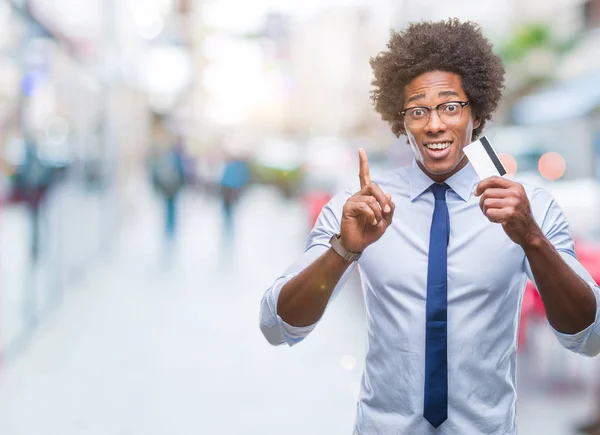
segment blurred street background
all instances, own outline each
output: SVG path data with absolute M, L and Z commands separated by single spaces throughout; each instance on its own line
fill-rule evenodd
M 293 349 L 269 347 L 258 329 L 259 300 L 266 289 L 300 253 L 319 210 L 337 190 L 357 184 L 357 147 L 367 148 L 373 175 L 410 162 L 413 157 L 404 137 L 397 140 L 370 107 L 370 58 L 385 48 L 391 29 L 402 29 L 411 21 L 457 18 L 478 21 L 508 69 L 505 97 L 486 133 L 515 179 L 544 187 L 554 195 L 568 217 L 582 264 L 600 281 L 600 0 L 306 0 L 294 2 L 275 0 L 0 0 L 0 435 L 212 434 L 235 435 L 343 435 L 352 431 L 365 350 L 365 319 L 360 283 L 356 275 L 309 338 Z M 519 433 L 553 435 L 570 434 L 600 413 L 600 362 L 563 351 L 551 332 L 532 284 L 526 289 L 519 335 Z

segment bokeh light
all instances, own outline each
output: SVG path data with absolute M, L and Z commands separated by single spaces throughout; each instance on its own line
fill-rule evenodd
M 538 169 L 541 175 L 546 179 L 552 181 L 560 179 L 563 176 L 566 169 L 566 163 L 564 158 L 559 153 L 555 152 L 548 152 L 540 157 L 538 164 Z
M 356 367 L 356 359 L 354 356 L 350 355 L 344 355 L 341 359 L 341 364 L 343 369 L 350 371 L 354 370 Z
M 507 175 L 512 177 L 516 174 L 518 169 L 518 165 L 516 160 L 512 155 L 505 153 L 499 153 L 498 155 L 507 172 Z

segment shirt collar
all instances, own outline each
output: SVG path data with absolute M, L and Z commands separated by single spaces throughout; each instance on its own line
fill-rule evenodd
M 479 179 L 475 171 L 470 162 L 466 166 L 446 180 L 445 182 L 465 203 L 469 199 Z M 428 189 L 435 181 L 431 180 L 427 174 L 420 168 L 415 159 L 410 168 L 410 199 L 413 201 Z

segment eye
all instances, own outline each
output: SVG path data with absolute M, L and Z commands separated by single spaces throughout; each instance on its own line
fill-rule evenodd
M 444 106 L 444 112 L 449 113 L 447 114 L 452 114 L 460 110 L 460 105 L 457 103 L 449 103 Z
M 423 118 L 423 117 L 426 116 L 427 111 L 421 108 L 416 108 L 411 110 L 408 113 L 411 117 L 416 119 Z

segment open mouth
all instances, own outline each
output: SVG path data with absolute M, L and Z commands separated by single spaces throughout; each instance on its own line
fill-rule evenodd
M 426 150 L 427 148 L 427 153 L 431 158 L 436 159 L 442 159 L 449 155 L 451 148 L 452 142 L 442 142 L 438 143 L 430 143 L 425 145 Z

